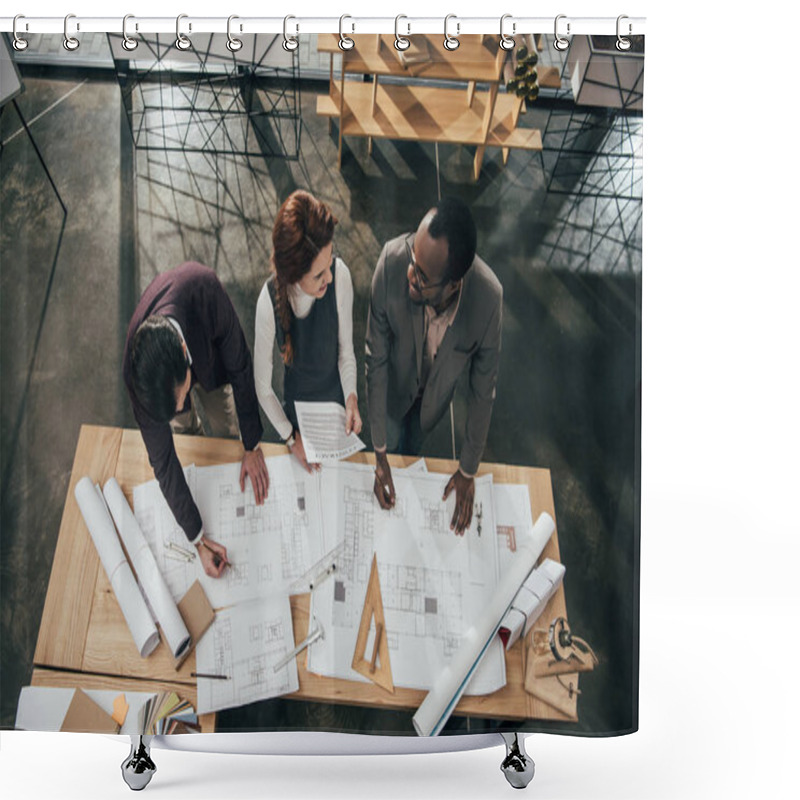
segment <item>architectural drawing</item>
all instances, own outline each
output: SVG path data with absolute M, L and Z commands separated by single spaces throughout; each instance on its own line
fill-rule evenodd
M 273 595 L 217 612 L 214 623 L 197 645 L 197 672 L 203 675 L 226 676 L 218 679 L 198 677 L 198 713 L 206 713 L 291 693 L 299 688 L 296 663 L 293 659 L 275 674 L 274 665 L 294 647 L 291 612 L 287 595 Z
M 321 473 L 321 502 L 326 511 L 324 526 L 331 526 L 343 540 L 342 556 L 333 579 L 323 584 L 312 597 L 313 611 L 329 634 L 309 652 L 309 670 L 322 674 L 362 681 L 351 665 L 373 554 L 377 554 L 394 685 L 426 690 L 457 649 L 464 632 L 497 588 L 497 544 L 494 528 L 491 476 L 476 480 L 476 503 L 483 503 L 485 527 L 492 535 L 478 535 L 475 522 L 461 537 L 449 530 L 455 496 L 442 503 L 443 490 L 449 476 L 431 473 L 398 471 L 394 476 L 397 499 L 395 509 L 383 512 L 373 495 L 374 474 L 372 467 L 344 463 L 327 466 Z M 482 680 L 470 688 L 474 694 L 493 691 L 505 684 L 504 661 L 501 648 L 487 656 L 488 666 L 482 673 Z
M 249 480 L 243 493 L 239 485 L 240 463 L 186 469 L 187 480 L 201 514 L 205 535 L 225 546 L 231 566 L 225 569 L 221 578 L 215 579 L 206 576 L 194 549 L 176 523 L 156 482 L 152 481 L 134 488 L 135 514 L 146 538 L 153 550 L 174 598 L 179 600 L 194 581 L 199 579 L 212 605 L 217 609 L 284 589 L 320 559 L 324 552 L 319 506 L 318 475 L 305 473 L 290 455 L 267 458 L 270 481 L 269 494 L 265 504 L 257 505 Z
M 176 600 L 199 578 L 220 619 L 213 631 L 219 659 L 235 657 L 238 637 L 263 643 L 262 654 L 231 662 L 209 661 L 210 673 L 229 664 L 237 671 L 236 690 L 239 699 L 266 691 L 262 674 L 270 646 L 281 638 L 273 619 L 259 618 L 246 629 L 237 629 L 239 616 L 229 616 L 233 605 L 237 613 L 252 600 L 280 595 L 288 602 L 288 589 L 312 578 L 335 557 L 336 566 L 312 593 L 313 612 L 326 630 L 326 637 L 309 650 L 309 669 L 320 674 L 360 681 L 365 679 L 350 667 L 373 555 L 377 554 L 394 684 L 426 690 L 458 649 L 465 631 L 491 598 L 514 553 L 515 532 L 530 525 L 530 500 L 527 486 L 493 485 L 490 475 L 477 478 L 473 522 L 461 537 L 449 530 L 455 502 L 454 492 L 445 503 L 441 499 L 449 475 L 423 472 L 424 461 L 412 470 L 395 470 L 396 507 L 382 511 L 373 495 L 373 467 L 339 461 L 310 476 L 289 455 L 266 459 L 270 476 L 270 493 L 264 505 L 257 506 L 251 486 L 239 489 L 239 463 L 186 469 L 187 479 L 199 506 L 206 534 L 226 547 L 230 565 L 219 580 L 207 577 L 182 532 L 177 526 L 155 481 L 134 488 L 135 513 Z M 505 684 L 505 660 L 499 639 L 490 649 L 469 686 L 468 694 L 485 694 Z M 208 702 L 218 708 L 231 704 L 215 696 L 231 688 L 218 685 L 206 688 Z M 293 645 L 290 617 L 286 631 L 288 651 Z
M 267 458 L 270 482 L 267 500 L 258 506 L 249 480 L 243 493 L 239 485 L 240 464 L 236 463 L 197 468 L 198 504 L 207 536 L 226 546 L 229 559 L 233 565 L 231 580 L 223 587 L 213 580 L 207 591 L 213 605 L 227 605 L 285 589 L 322 557 L 323 547 L 317 484 L 318 476 L 306 473 L 290 455 Z M 234 576 L 244 564 L 248 572 Z

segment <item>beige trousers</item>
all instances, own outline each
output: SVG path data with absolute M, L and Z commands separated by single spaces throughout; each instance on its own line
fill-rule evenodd
M 173 433 L 238 439 L 240 434 L 232 387 L 229 383 L 208 393 L 197 383 L 191 390 L 191 408 L 173 418 L 170 423 Z

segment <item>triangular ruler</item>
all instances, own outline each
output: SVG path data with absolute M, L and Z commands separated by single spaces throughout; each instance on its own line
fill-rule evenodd
M 394 692 L 387 636 L 376 555 L 374 554 L 352 664 L 353 669 L 389 692 Z M 375 635 L 371 655 L 365 653 L 373 618 L 375 622 Z

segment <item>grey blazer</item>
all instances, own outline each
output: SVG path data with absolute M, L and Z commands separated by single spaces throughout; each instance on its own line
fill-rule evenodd
M 423 395 L 420 416 L 422 431 L 432 429 L 446 410 L 453 396 L 458 379 L 465 370 L 468 374 L 468 395 L 465 437 L 459 461 L 461 469 L 468 475 L 476 474 L 482 457 L 489 427 L 497 380 L 502 326 L 502 287 L 494 273 L 477 254 L 464 279 L 459 308 L 451 326 L 447 330 L 429 375 Z M 400 421 L 413 404 L 419 392 L 423 353 L 423 307 L 410 301 L 407 281 L 408 258 L 405 242 L 410 238 L 406 235 L 390 240 L 383 248 L 373 275 L 366 336 L 366 378 L 368 409 L 373 446 L 380 447 L 386 444 L 386 415 Z

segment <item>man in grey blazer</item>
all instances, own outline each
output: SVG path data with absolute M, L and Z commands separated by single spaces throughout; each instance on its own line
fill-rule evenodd
M 457 198 L 443 198 L 422 220 L 416 232 L 392 239 L 383 248 L 373 276 L 366 337 L 366 371 L 369 418 L 376 461 L 374 492 L 383 509 L 394 507 L 395 491 L 386 452 L 418 453 L 424 435 L 434 427 L 450 405 L 459 376 L 468 373 L 467 417 L 459 467 L 446 486 L 444 498 L 456 491 L 456 504 L 450 527 L 461 535 L 471 524 L 474 495 L 474 477 L 481 461 L 490 422 L 498 372 L 502 322 L 502 287 L 493 272 L 476 253 L 477 232 L 469 208 Z

